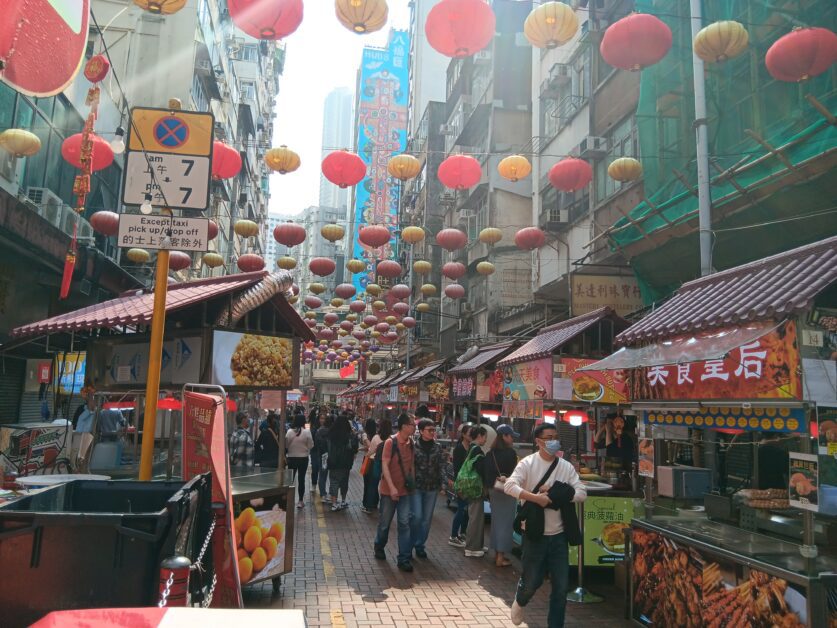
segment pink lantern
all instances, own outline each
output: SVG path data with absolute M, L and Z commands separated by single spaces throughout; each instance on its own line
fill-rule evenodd
M 467 234 L 458 229 L 453 228 L 449 228 L 440 231 L 436 236 L 437 243 L 448 251 L 454 251 L 465 247 L 468 241 Z
M 378 319 L 376 316 L 372 315 L 368 315 L 363 318 L 363 323 L 370 327 L 375 325 L 378 323 Z
M 390 294 L 394 297 L 398 299 L 405 299 L 409 297 L 411 293 L 410 287 L 404 284 L 395 284 L 390 290 Z
M 459 262 L 447 262 L 442 269 L 442 274 L 446 277 L 456 280 L 464 276 L 468 270 L 465 265 Z
M 444 290 L 445 294 L 448 298 L 455 299 L 463 298 L 465 295 L 465 291 L 464 287 L 457 283 L 453 283 L 448 285 Z
M 582 189 L 588 185 L 592 180 L 593 174 L 592 168 L 589 163 L 583 160 L 569 157 L 562 160 L 555 164 L 550 170 L 548 174 L 548 178 L 553 187 L 564 192 L 574 192 Z
M 470 56 L 487 47 L 494 37 L 496 26 L 496 17 L 490 5 L 483 0 L 441 0 L 428 13 L 425 25 L 425 32 L 428 42 L 435 50 L 444 55 L 453 58 Z
M 775 79 L 787 82 L 800 82 L 821 74 L 828 70 L 837 59 L 837 35 L 828 28 L 796 28 L 773 43 L 766 53 L 765 62 L 768 71 Z
M 309 267 L 310 271 L 316 275 L 321 276 L 327 276 L 333 273 L 336 268 L 336 263 L 333 259 L 324 257 L 317 257 L 310 260 Z
M 355 300 L 350 303 L 349 306 L 350 311 L 357 313 L 360 313 L 366 310 L 366 303 L 359 300 Z
M 316 320 L 312 319 L 305 319 L 304 321 L 306 325 L 310 328 L 314 328 L 317 324 Z
M 228 0 L 228 8 L 230 16 L 237 27 L 249 35 L 257 39 L 272 40 L 279 40 L 295 32 L 303 20 L 303 0 Z
M 384 338 L 393 342 L 398 339 L 398 333 L 395 331 L 390 331 L 385 334 L 384 333 Z
M 372 248 L 378 248 L 388 243 L 391 239 L 392 235 L 387 227 L 383 225 L 368 225 L 360 228 L 358 232 L 358 238 L 360 242 Z
M 356 289 L 354 285 L 349 283 L 344 283 L 337 285 L 334 291 L 337 296 L 344 299 L 348 299 L 352 297 L 356 294 Z
M 479 161 L 473 157 L 466 155 L 454 155 L 445 159 L 440 165 L 437 172 L 439 181 L 444 185 L 449 188 L 461 190 L 466 190 L 478 184 L 482 177 L 482 167 Z
M 360 341 L 364 340 L 366 336 L 365 332 L 363 330 L 357 329 L 352 332 L 352 336 L 356 339 Z
M 394 278 L 402 275 L 402 268 L 400 264 L 392 260 L 382 260 L 377 263 L 376 270 L 379 275 L 388 278 Z
M 324 340 L 330 340 L 335 337 L 335 332 L 329 328 L 326 327 L 318 331 L 317 337 Z
M 527 227 L 518 231 L 515 235 L 515 243 L 518 248 L 525 250 L 533 250 L 542 247 L 545 242 L 545 235 L 543 231 L 536 227 Z
M 92 145 L 91 171 L 94 172 L 101 170 L 111 165 L 114 159 L 114 153 L 109 143 L 99 136 L 91 133 L 90 138 Z M 82 166 L 81 161 L 81 149 L 83 137 L 83 133 L 78 133 L 64 139 L 61 148 L 61 153 L 64 160 L 80 170 Z
M 391 310 L 396 314 L 400 316 L 406 315 L 409 311 L 410 307 L 407 303 L 401 302 L 396 302 L 391 306 Z
M 605 32 L 600 45 L 600 52 L 606 63 L 620 69 L 636 71 L 660 61 L 672 47 L 673 38 L 671 29 L 658 18 L 649 14 L 633 13 L 610 25 Z
M 325 314 L 324 319 L 325 324 L 330 326 L 335 324 L 339 320 L 339 316 L 334 312 L 330 312 Z
M 380 322 L 375 326 L 375 330 L 381 333 L 385 333 L 389 331 L 390 327 L 389 323 L 384 322 Z
M 218 236 L 219 230 L 217 223 L 215 221 L 210 219 L 208 222 L 208 240 L 213 240 Z
M 90 223 L 94 230 L 106 236 L 114 236 L 118 233 L 119 221 L 119 216 L 117 213 L 109 211 L 98 211 L 91 216 Z
M 340 328 L 346 331 L 350 332 L 353 330 L 354 326 L 352 322 L 350 321 L 342 321 L 340 324 Z
M 366 175 L 366 165 L 363 161 L 357 154 L 343 150 L 339 150 L 333 152 L 326 156 L 322 163 L 321 168 L 323 175 L 331 182 L 343 188 L 355 185 L 361 181 Z
M 228 179 L 234 177 L 239 174 L 242 166 L 242 159 L 240 153 L 234 148 L 216 139 L 213 143 L 213 151 L 211 163 L 211 174 L 214 179 Z
M 274 228 L 273 233 L 274 239 L 279 243 L 288 247 L 293 247 L 303 242 L 306 238 L 306 232 L 303 226 L 289 221 L 278 225 Z
M 263 270 L 265 266 L 264 260 L 261 256 L 253 254 L 245 254 L 238 257 L 237 264 L 238 268 L 243 272 L 254 272 Z
M 308 308 L 312 309 L 316 309 L 322 306 L 323 302 L 319 297 L 313 295 L 309 295 L 304 298 L 304 303 Z
M 298 296 L 300 292 L 299 286 L 295 283 L 293 283 L 291 289 L 294 296 Z
M 171 270 L 176 272 L 184 270 L 190 267 L 192 263 L 191 257 L 183 251 L 170 251 L 169 258 L 169 267 Z
M 412 317 L 408 316 L 405 316 L 401 321 L 403 325 L 409 329 L 411 329 L 415 327 L 417 323 L 416 319 Z

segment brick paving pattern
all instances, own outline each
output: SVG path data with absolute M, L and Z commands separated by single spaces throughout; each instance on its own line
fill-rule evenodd
M 309 627 L 397 626 L 510 627 L 509 610 L 520 571 L 518 558 L 512 557 L 513 566 L 496 569 L 491 551 L 482 558 L 465 558 L 463 550 L 447 545 L 453 511 L 446 507 L 444 496 L 439 497 L 427 546 L 428 560 L 413 559 L 414 573 L 403 573 L 396 568 L 396 518 L 392 521 L 386 561 L 374 559 L 372 549 L 378 516 L 361 513 L 362 479 L 357 473 L 357 464 L 350 478 L 350 508 L 332 514 L 316 495 L 308 493 L 304 509 L 296 510 L 294 572 L 284 576 L 280 595 L 274 597 L 269 583 L 245 587 L 244 600 L 247 608 L 282 608 L 303 609 Z M 605 597 L 604 603 L 585 605 L 568 603 L 566 625 L 571 628 L 607 628 L 631 625 L 624 617 L 624 594 L 610 584 L 594 583 L 590 588 Z M 524 627 L 545 628 L 549 586 L 548 580 L 526 608 Z M 570 587 L 576 586 L 571 576 Z

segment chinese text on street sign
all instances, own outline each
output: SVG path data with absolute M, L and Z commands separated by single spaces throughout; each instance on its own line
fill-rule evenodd
M 164 216 L 151 216 L 132 214 L 121 214 L 117 241 L 119 247 L 126 248 L 139 247 L 149 249 L 175 249 L 185 251 L 192 251 L 203 252 L 208 250 L 208 219 L 200 218 L 188 218 Z M 168 234 L 169 242 L 164 244 L 163 240 Z

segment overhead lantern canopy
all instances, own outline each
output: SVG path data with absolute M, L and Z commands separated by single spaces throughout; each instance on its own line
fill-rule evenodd
M 554 165 L 550 170 L 548 174 L 548 178 L 551 184 L 557 189 L 564 192 L 574 192 L 583 189 L 591 182 L 593 174 L 592 168 L 589 163 L 583 160 L 575 158 L 565 158 Z
M 28 157 L 37 154 L 41 148 L 41 142 L 37 135 L 25 129 L 7 129 L 0 134 L 0 146 L 17 158 Z
M 421 170 L 421 164 L 417 158 L 412 155 L 406 154 L 400 154 L 389 159 L 387 166 L 388 173 L 395 178 L 404 181 L 414 178 L 418 175 Z
M 290 248 L 303 242 L 306 237 L 306 232 L 303 226 L 293 222 L 289 221 L 280 224 L 275 227 L 273 231 L 273 237 L 278 243 Z
M 643 172 L 643 168 L 640 162 L 633 158 L 627 157 L 623 157 L 615 160 L 608 165 L 608 175 L 614 180 L 622 182 L 635 181 L 642 177 Z
M 500 161 L 497 168 L 499 175 L 510 181 L 515 182 L 528 176 L 532 170 L 531 164 L 527 158 L 521 155 L 511 155 Z
M 535 47 L 551 49 L 566 43 L 578 32 L 579 22 L 575 13 L 568 5 L 561 2 L 545 2 L 531 12 L 524 22 L 524 34 L 529 42 Z
M 767 51 L 765 61 L 768 71 L 775 79 L 787 82 L 801 82 L 825 72 L 837 61 L 837 35 L 827 28 L 798 28 L 778 39 Z
M 268 149 L 264 156 L 264 161 L 270 170 L 284 175 L 285 174 L 296 171 L 301 166 L 301 161 L 299 155 L 290 149 L 285 144 L 277 148 Z
M 401 239 L 409 244 L 415 244 L 425 239 L 425 232 L 421 227 L 415 226 L 408 226 L 403 229 L 401 233 Z
M 341 24 L 349 30 L 357 34 L 363 34 L 378 31 L 386 24 L 388 17 L 388 7 L 385 0 L 335 0 L 335 13 Z
M 723 62 L 744 52 L 748 46 L 749 36 L 743 25 L 735 21 L 718 21 L 705 27 L 698 32 L 693 41 L 693 49 L 695 54 L 705 62 L 710 63 Z
M 249 35 L 257 39 L 276 40 L 282 39 L 297 30 L 303 18 L 303 0 L 227 0 L 230 16 L 237 27 Z
M 322 172 L 327 179 L 341 188 L 345 188 L 358 184 L 366 175 L 366 166 L 362 159 L 356 154 L 345 150 L 340 150 L 333 152 L 326 156 L 321 165 Z
M 672 33 L 670 28 L 658 18 L 648 14 L 635 13 L 625 17 L 610 25 L 605 32 L 600 45 L 600 51 L 603 58 L 608 64 L 624 70 L 637 71 L 660 61 L 672 47 Z
M 343 237 L 345 233 L 345 229 L 341 225 L 335 224 L 326 224 L 321 229 L 321 235 L 330 242 L 335 242 Z
M 480 162 L 473 157 L 466 155 L 454 155 L 445 159 L 440 165 L 437 172 L 438 177 L 442 184 L 449 188 L 461 190 L 466 190 L 476 185 L 482 177 L 482 168 Z
M 496 17 L 490 5 L 483 0 L 441 0 L 430 10 L 425 25 L 425 32 L 429 44 L 441 54 L 453 58 L 470 56 L 486 48 L 491 42 L 494 36 L 496 27 Z
M 228 179 L 234 177 L 239 174 L 242 166 L 242 159 L 240 153 L 232 147 L 221 141 L 215 140 L 213 143 L 213 150 L 211 166 L 212 177 L 215 179 Z

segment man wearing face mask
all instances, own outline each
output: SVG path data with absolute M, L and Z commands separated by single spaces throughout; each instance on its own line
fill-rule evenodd
M 250 423 L 250 418 L 244 413 L 239 413 L 236 418 L 238 428 L 229 436 L 229 447 L 230 465 L 239 469 L 253 470 L 255 461 L 255 446 L 251 435 L 249 431 Z
M 538 451 L 522 459 L 506 482 L 504 489 L 505 493 L 518 499 L 536 504 L 544 509 L 544 533 L 538 539 L 527 533 L 523 535 L 522 571 L 511 611 L 511 621 L 515 626 L 523 622 L 523 610 L 542 583 L 547 572 L 550 576 L 551 590 L 548 619 L 548 628 L 562 628 L 564 623 L 569 570 L 568 559 L 568 540 L 578 544 L 578 521 L 565 521 L 561 509 L 572 518 L 572 503 L 583 502 L 586 498 L 586 490 L 573 466 L 558 456 L 561 447 L 556 426 L 549 423 L 542 423 L 535 428 L 534 435 Z

